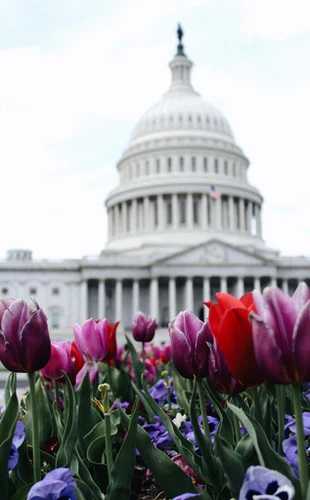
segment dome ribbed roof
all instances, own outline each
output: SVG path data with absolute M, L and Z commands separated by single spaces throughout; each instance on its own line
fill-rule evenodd
M 131 143 L 151 134 L 157 134 L 161 132 L 174 131 L 200 131 L 205 135 L 209 135 L 212 137 L 224 139 L 234 143 L 234 138 L 229 123 L 220 111 L 215 107 L 206 101 L 196 92 L 192 86 L 190 77 L 191 73 L 192 63 L 183 52 L 183 45 L 180 51 L 178 45 L 178 51 L 176 55 L 170 63 L 170 67 L 172 75 L 171 85 L 169 89 L 155 105 L 145 112 L 135 127 L 131 136 Z

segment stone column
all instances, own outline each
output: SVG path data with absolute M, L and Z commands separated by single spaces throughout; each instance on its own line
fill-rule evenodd
M 187 195 L 186 202 L 187 206 L 186 207 L 186 224 L 188 229 L 191 229 L 193 226 L 193 197 L 192 193 L 188 193 Z
M 179 217 L 178 208 L 178 195 L 176 194 L 172 194 L 172 225 L 174 230 L 178 229 L 178 215 Z
M 202 230 L 206 230 L 207 228 L 207 206 L 207 196 L 206 194 L 202 194 L 201 197 L 201 226 Z
M 117 214 L 118 226 L 118 230 L 119 234 L 122 234 L 123 230 L 123 221 L 122 214 L 123 216 L 122 209 L 122 204 L 120 203 L 118 203 L 117 208 Z
M 229 229 L 232 231 L 236 230 L 235 229 L 235 223 L 234 204 L 234 198 L 233 196 L 229 196 L 228 200 L 229 206 L 228 211 L 229 209 Z
M 259 204 L 256 204 L 255 207 L 256 228 L 256 235 L 259 237 L 263 236 L 262 235 L 261 214 L 261 210 Z
M 152 277 L 150 283 L 150 310 L 151 316 L 157 320 L 159 324 L 160 323 L 159 312 L 159 287 L 158 278 L 154 277 Z
M 240 227 L 240 231 L 245 231 L 245 211 L 244 200 L 243 198 L 239 198 L 239 215 Z
M 221 197 L 220 197 L 215 200 L 215 229 L 217 230 L 221 230 L 222 224 L 222 208 Z
M 246 214 L 247 222 L 247 232 L 251 234 L 252 234 L 252 203 L 249 199 L 248 201 Z
M 165 226 L 165 205 L 163 197 L 163 195 L 159 195 L 157 196 L 157 200 L 158 220 L 158 228 L 159 230 L 163 230 Z
M 225 292 L 226 294 L 227 290 L 227 278 L 225 277 L 221 277 L 220 280 L 220 290 L 221 292 Z
M 240 298 L 243 294 L 244 296 L 244 278 L 242 277 L 238 277 L 237 282 L 237 297 Z
M 105 311 L 106 307 L 105 302 L 106 296 L 105 281 L 103 280 L 99 280 L 98 283 L 98 318 L 101 319 L 105 317 Z
M 150 232 L 152 228 L 151 227 L 150 207 L 150 201 L 148 196 L 145 196 L 143 202 L 143 209 L 144 215 L 143 219 L 144 223 L 144 231 L 146 232 Z
M 83 280 L 80 284 L 80 320 L 82 324 L 87 318 L 88 316 L 88 285 L 87 280 Z
M 277 286 L 277 281 L 276 277 L 271 277 L 270 282 L 270 286 L 275 287 Z
M 137 199 L 133 199 L 131 202 L 131 218 L 130 231 L 131 233 L 135 233 L 137 230 Z
M 127 223 L 127 203 L 126 201 L 122 203 L 122 209 L 123 221 L 122 225 L 123 233 L 126 234 L 127 234 L 128 230 Z
M 118 279 L 117 278 L 115 285 L 115 320 L 117 321 L 121 321 L 122 319 L 122 280 Z
M 289 294 L 288 280 L 287 279 L 283 279 L 282 285 L 282 289 L 284 293 Z
M 185 303 L 186 309 L 188 309 L 191 311 L 193 311 L 194 307 L 194 303 L 193 278 L 190 277 L 186 279 L 186 298 Z
M 132 297 L 132 312 L 134 316 L 137 312 L 139 312 L 140 305 L 139 302 L 139 288 L 140 290 L 139 281 L 137 280 L 133 280 Z
M 261 291 L 260 277 L 259 279 L 259 277 L 255 277 L 254 280 L 254 289 L 260 291 Z
M 206 277 L 204 278 L 203 279 L 203 297 L 202 299 L 203 301 L 212 299 L 211 298 L 210 287 L 210 279 Z M 204 319 L 207 320 L 208 314 L 208 309 L 205 305 L 204 307 Z
M 169 316 L 170 320 L 173 320 L 176 316 L 177 312 L 176 311 L 176 282 L 175 278 L 169 278 Z

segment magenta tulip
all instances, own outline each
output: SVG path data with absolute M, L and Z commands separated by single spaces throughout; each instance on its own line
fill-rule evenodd
M 151 318 L 147 316 L 141 312 L 136 314 L 133 320 L 132 326 L 132 330 L 133 336 L 136 341 L 143 342 L 149 342 L 153 339 L 157 326 L 158 326 L 156 320 Z
M 209 349 L 207 344 L 210 333 L 207 323 L 203 322 L 191 312 L 187 311 L 183 311 L 178 314 L 176 318 L 169 326 L 169 333 L 171 341 L 171 348 L 172 360 L 176 368 L 183 377 L 189 378 L 206 376 L 208 372 L 208 363 Z
M 262 294 L 257 291 L 253 292 L 256 312 L 252 313 L 253 329 L 253 339 L 256 358 L 262 374 L 266 380 L 274 383 L 285 384 L 305 382 L 310 382 L 310 290 L 305 283 L 301 283 L 291 298 L 277 288 L 266 288 Z
M 108 353 L 108 341 L 110 328 L 109 323 L 106 319 L 100 320 L 88 319 L 81 325 L 76 324 L 74 327 L 74 333 L 75 341 L 80 351 L 87 360 L 100 361 L 104 360 Z
M 65 374 L 69 374 L 70 372 L 72 362 L 71 361 L 69 350 L 67 347 L 66 342 L 55 342 L 51 344 L 51 355 L 49 361 L 41 371 L 42 377 L 53 380 L 61 379 Z
M 43 311 L 37 305 L 31 306 L 22 300 L 0 301 L 0 360 L 7 369 L 14 372 L 23 372 L 32 373 L 44 367 L 49 360 L 51 351 L 51 344 L 48 330 L 47 319 Z

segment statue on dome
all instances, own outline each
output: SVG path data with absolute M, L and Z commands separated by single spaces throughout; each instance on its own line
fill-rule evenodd
M 177 26 L 177 36 L 178 40 L 177 51 L 177 55 L 185 55 L 184 52 L 184 47 L 182 41 L 184 34 L 184 32 L 180 23 Z

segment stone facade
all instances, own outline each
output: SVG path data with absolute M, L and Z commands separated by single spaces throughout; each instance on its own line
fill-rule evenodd
M 254 288 L 260 289 L 268 285 L 277 285 L 290 293 L 301 279 L 310 282 L 310 259 L 281 257 L 277 252 L 267 247 L 262 239 L 262 196 L 247 180 L 249 161 L 235 140 L 226 118 L 194 90 L 191 83 L 192 64 L 179 43 L 177 54 L 170 63 L 172 78 L 170 88 L 160 101 L 147 111 L 135 127 L 129 144 L 118 163 L 119 185 L 107 196 L 106 205 L 108 216 L 108 243 L 97 259 L 65 260 L 61 262 L 34 261 L 29 250 L 9 250 L 7 260 L 0 263 L 0 297 L 5 298 L 12 296 L 36 299 L 48 313 L 51 330 L 61 338 L 70 330 L 74 322 L 82 322 L 88 317 L 107 317 L 111 320 L 120 319 L 123 327 L 128 328 L 134 314 L 138 309 L 155 316 L 164 328 L 180 309 L 188 308 L 201 315 L 206 313 L 201 306 L 202 300 L 212 298 L 218 289 L 239 295 Z

